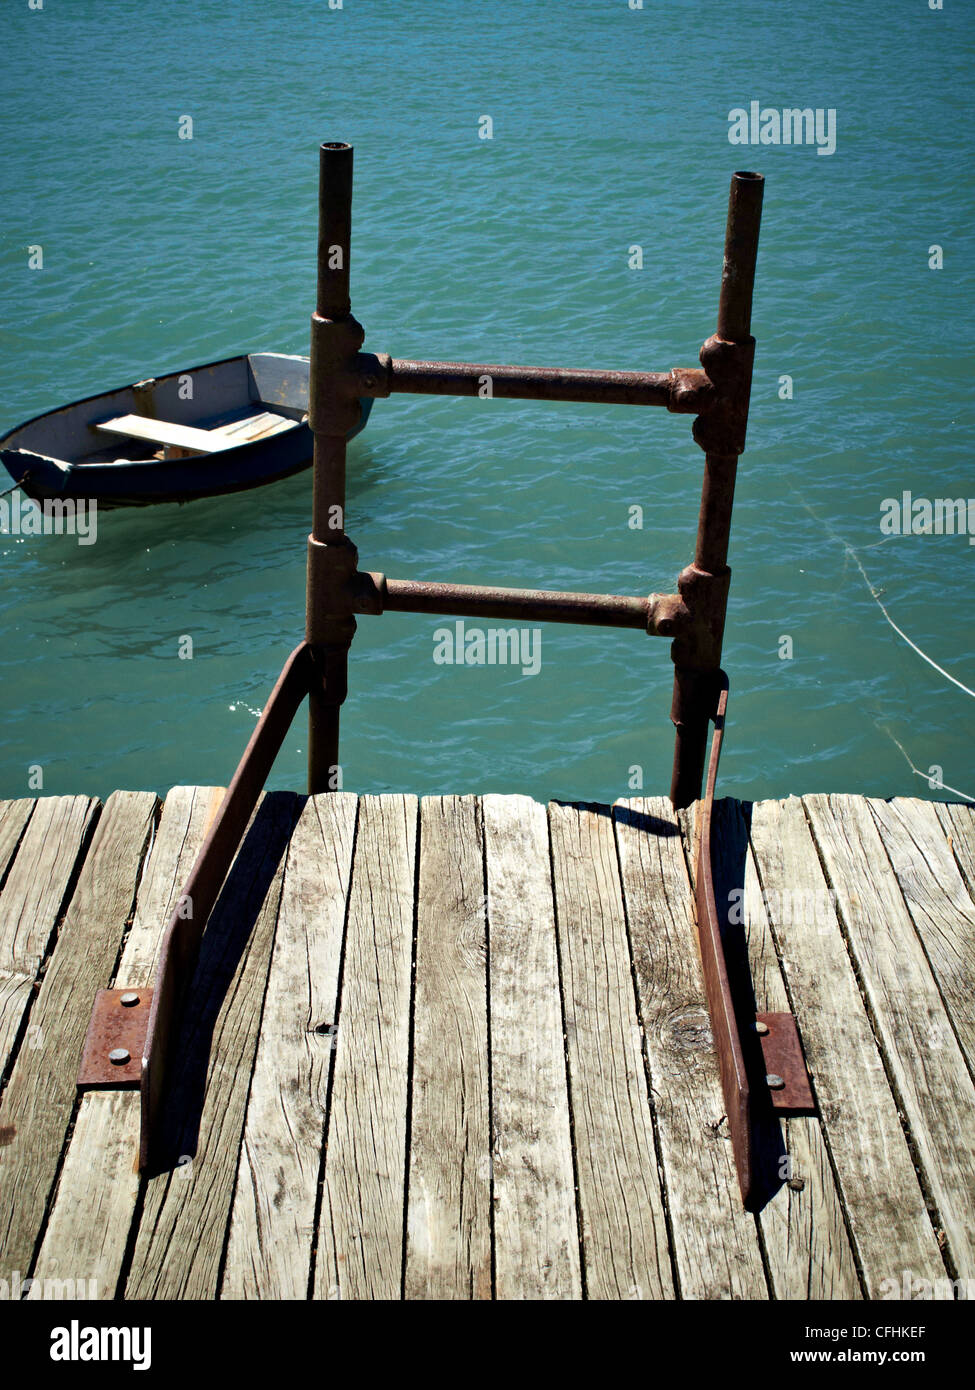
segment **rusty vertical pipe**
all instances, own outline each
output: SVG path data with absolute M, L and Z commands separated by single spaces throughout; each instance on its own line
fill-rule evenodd
M 320 147 L 319 208 L 317 260 L 317 288 L 316 311 L 321 317 L 334 320 L 349 316 L 351 311 L 349 282 L 349 252 L 351 236 L 351 207 L 353 184 L 353 147 L 342 142 L 325 142 Z M 334 248 L 339 248 L 342 254 L 336 256 Z
M 741 342 L 749 339 L 752 301 L 764 189 L 764 176 L 755 172 L 741 171 L 734 174 L 731 181 L 717 328 L 717 336 L 728 341 Z
M 311 646 L 314 673 L 309 699 L 308 783 L 311 794 L 339 787 L 339 712 L 347 691 L 348 650 L 356 629 L 355 620 L 337 596 L 356 561 L 355 549 L 345 535 L 346 434 L 356 421 L 359 407 L 350 385 L 356 356 L 362 344 L 362 330 L 351 315 L 349 288 L 353 148 L 343 143 L 327 142 L 320 147 L 317 307 L 312 319 L 309 389 L 309 422 L 314 434 L 312 533 L 309 537 L 306 606 L 306 639 Z
M 738 457 L 735 453 L 724 455 L 709 453 L 705 457 L 705 468 L 699 514 L 694 563 L 699 569 L 712 574 L 719 573 L 726 568 Z
M 676 731 L 670 800 L 676 808 L 686 807 L 701 795 L 709 726 L 720 688 L 720 665 L 730 572 L 727 561 L 738 455 L 743 451 L 749 402 L 754 341 L 750 335 L 752 302 L 764 187 L 763 175 L 738 171 L 731 179 L 716 336 L 702 347 L 701 361 L 718 390 L 720 402 L 715 411 L 695 423 L 695 437 L 705 450 L 705 466 L 694 561 L 681 576 L 677 584 L 693 616 L 689 632 L 672 644 L 675 675 L 671 717 Z
M 731 441 L 727 454 L 720 449 L 707 449 L 695 558 L 695 565 L 710 573 L 720 573 L 726 566 L 738 454 L 743 450 L 750 388 L 752 338 L 750 333 L 752 302 L 765 180 L 761 174 L 742 171 L 734 174 L 731 179 L 716 337 L 724 343 L 736 344 L 748 356 L 746 372 L 737 371 L 733 389 L 739 399 L 733 403 L 740 420 L 740 439 Z
M 332 435 L 322 431 L 315 432 L 311 538 L 323 544 L 332 544 L 343 540 L 345 529 L 346 458 L 347 452 L 345 435 Z

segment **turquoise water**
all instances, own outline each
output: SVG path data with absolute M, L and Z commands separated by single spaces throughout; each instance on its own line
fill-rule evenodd
M 945 797 L 917 772 L 940 766 L 946 785 L 975 796 L 971 696 L 926 663 L 887 622 L 866 580 L 901 631 L 962 685 L 975 688 L 971 612 L 975 551 L 964 536 L 881 536 L 880 503 L 889 496 L 973 497 L 971 366 L 975 241 L 971 158 L 973 10 L 954 0 L 935 13 L 921 0 L 870 8 L 843 3 L 648 3 L 632 12 L 624 0 L 348 0 L 339 12 L 318 1 L 47 3 L 39 13 L 23 2 L 3 8 L 5 212 L 0 227 L 0 432 L 45 409 L 113 386 L 250 350 L 305 351 L 314 291 L 317 142 L 340 138 L 356 145 L 352 292 L 369 348 L 404 356 L 660 370 L 688 364 L 714 328 L 728 178 L 735 168 L 758 168 L 768 177 L 754 316 L 758 347 L 747 452 L 741 462 L 730 558 L 733 574 L 724 661 L 733 683 L 721 789 L 754 798 L 824 790 Z M 72 537 L 0 537 L 0 656 L 3 672 L 0 796 L 28 795 L 30 766 L 41 766 L 47 794 L 227 781 L 287 651 L 300 639 L 310 474 L 244 495 L 99 517 L 97 544 L 81 548 Z M 685 417 L 621 408 L 402 397 L 377 404 L 366 433 L 350 447 L 348 524 L 364 567 L 396 576 L 630 593 L 669 590 L 692 553 L 703 459 Z M 391 614 L 359 620 L 343 722 L 345 787 L 358 790 L 501 791 L 607 800 L 630 793 L 635 765 L 649 794 L 667 791 L 672 744 L 668 644 L 629 632 L 543 627 L 541 671 L 433 664 L 435 618 Z M 836 148 L 730 145 L 729 110 L 751 103 L 836 110 Z M 304 721 L 285 742 L 270 785 L 304 785 Z M 43 245 L 44 269 L 28 270 L 28 245 Z M 928 268 L 930 245 L 943 246 L 944 269 Z M 478 139 L 480 116 L 493 117 L 493 140 Z M 631 245 L 643 246 L 644 269 L 627 266 Z M 193 636 L 194 659 L 178 659 L 181 636 Z M 643 530 L 627 526 L 632 505 L 644 507 Z M 782 375 L 794 378 L 794 400 L 779 399 Z M 176 135 L 188 113 L 194 139 Z

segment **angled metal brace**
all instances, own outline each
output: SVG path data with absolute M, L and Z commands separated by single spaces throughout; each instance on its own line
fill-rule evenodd
M 756 1097 L 760 1098 L 783 1116 L 815 1113 L 815 1105 L 792 1013 L 756 1014 L 747 1024 L 759 1037 L 766 1073 L 749 1075 L 739 1027 L 741 1014 L 732 995 L 722 933 L 722 920 L 715 897 L 711 845 L 713 802 L 726 719 L 729 687 L 727 675 L 721 671 L 705 793 L 696 824 L 695 900 L 699 942 L 707 1001 L 719 1066 L 723 1096 L 743 1202 L 748 1207 L 759 1187 L 754 1147 Z
M 98 993 L 77 1083 L 80 1089 L 139 1087 L 141 1094 L 140 1168 L 154 1167 L 166 1070 L 172 1049 L 180 1004 L 193 974 L 203 933 L 258 800 L 271 767 L 299 707 L 317 679 L 309 645 L 303 642 L 291 653 L 261 715 L 171 917 L 162 940 L 154 989 L 126 985 Z

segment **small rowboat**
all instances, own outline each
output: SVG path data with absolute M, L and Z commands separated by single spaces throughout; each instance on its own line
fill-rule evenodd
M 0 439 L 0 459 L 22 492 L 37 501 L 70 498 L 96 500 L 100 508 L 189 500 L 252 488 L 290 475 L 311 466 L 314 439 L 307 423 L 310 360 L 304 357 L 257 352 L 144 381 L 41 414 Z M 362 399 L 360 420 L 348 438 L 362 430 L 370 414 L 372 399 Z

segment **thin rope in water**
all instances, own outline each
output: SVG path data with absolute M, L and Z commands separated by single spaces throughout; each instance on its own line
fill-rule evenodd
M 889 737 L 899 749 L 914 773 L 921 777 L 931 785 L 931 779 L 929 775 L 916 767 L 906 750 L 897 738 L 887 727 L 879 724 L 874 725 Z M 967 793 L 942 782 L 937 790 L 945 789 L 962 798 L 970 803 L 975 805 L 975 798 Z
M 853 558 L 865 582 L 870 593 L 890 627 L 927 663 L 940 674 L 970 697 L 975 699 L 975 692 L 953 676 L 929 656 L 903 631 L 891 617 L 878 592 L 871 582 L 856 551 L 851 544 L 838 534 L 828 521 L 819 516 L 802 495 L 796 492 L 803 506 L 818 523 L 823 526 L 831 537 L 842 545 L 847 555 Z
M 965 685 L 949 673 L 922 650 L 894 621 L 871 583 L 857 554 L 850 544 L 844 541 L 844 546 L 847 552 L 855 561 L 871 594 L 891 628 L 928 664 L 970 697 L 975 698 L 975 691 Z

